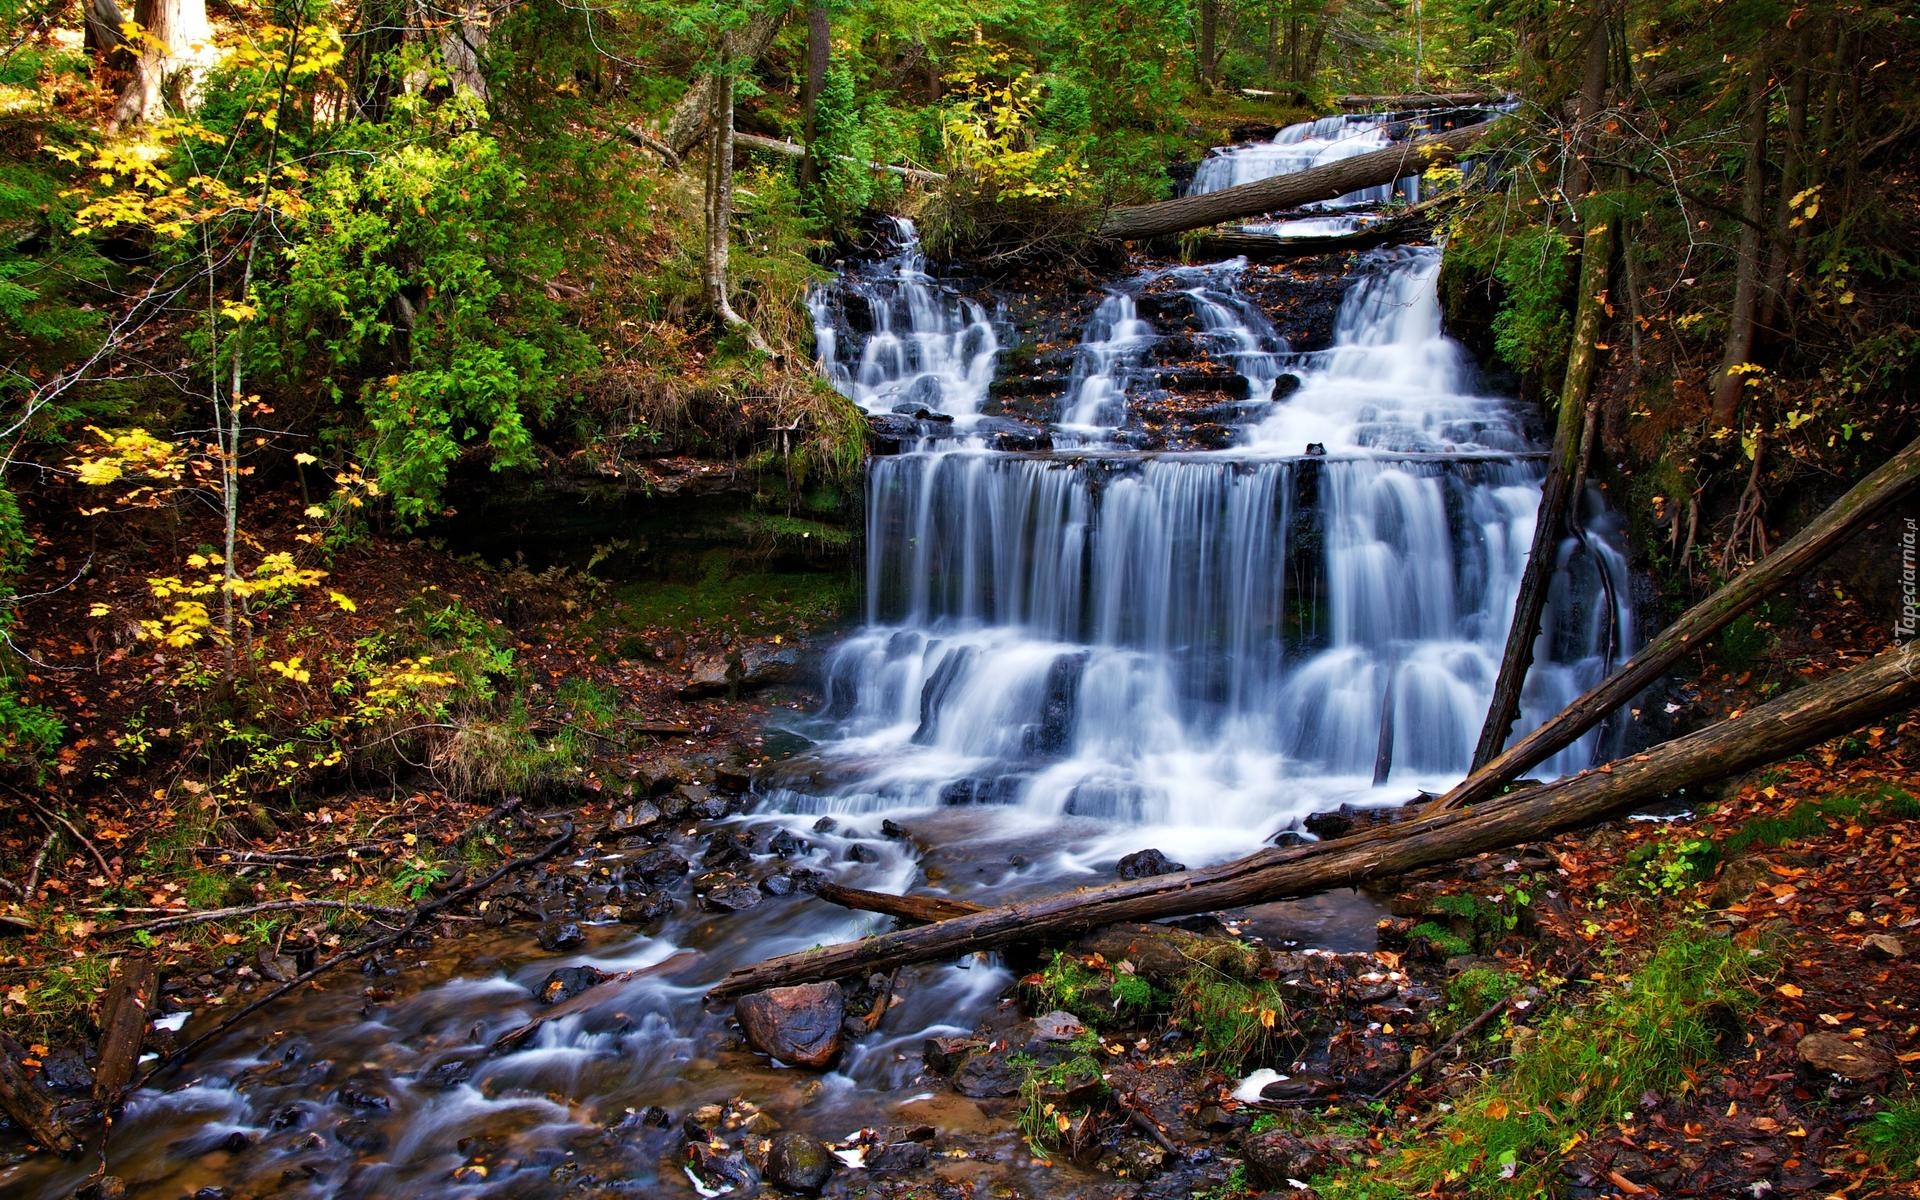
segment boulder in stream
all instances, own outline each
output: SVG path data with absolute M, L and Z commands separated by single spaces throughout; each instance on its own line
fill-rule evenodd
M 1184 864 L 1171 861 L 1158 848 L 1150 848 L 1129 854 L 1121 858 L 1116 865 L 1116 874 L 1123 880 L 1133 880 L 1179 872 L 1187 869 Z
M 790 1065 L 825 1069 L 836 1059 L 843 1045 L 842 1025 L 845 1015 L 845 996 L 838 983 L 826 982 L 775 988 L 741 997 L 736 1004 L 735 1015 L 751 1048 Z
M 780 1133 L 773 1138 L 767 1160 L 766 1179 L 783 1190 L 804 1195 L 818 1194 L 825 1185 L 837 1161 L 825 1144 L 804 1133 Z

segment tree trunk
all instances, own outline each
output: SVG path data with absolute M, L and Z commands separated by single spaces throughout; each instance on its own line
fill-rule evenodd
M 732 136 L 736 147 L 773 153 L 795 158 L 805 158 L 808 148 L 795 143 L 774 138 L 740 132 L 736 130 Z M 928 183 L 945 181 L 947 176 L 939 172 L 857 159 L 850 156 L 837 156 L 840 161 L 857 163 L 867 169 L 893 174 L 918 182 Z M 630 129 L 616 128 L 616 132 L 643 145 L 652 140 Z M 649 148 L 657 151 L 666 147 L 656 142 Z
M 1656 681 L 1678 660 L 1699 648 L 1733 620 L 1824 559 L 1858 531 L 1906 499 L 1920 484 L 1920 440 L 1914 441 L 1862 481 L 1785 544 L 1675 620 L 1619 671 L 1576 699 L 1553 718 L 1517 742 L 1434 803 L 1435 810 L 1476 804 L 1495 796 L 1503 786 L 1567 746 Z
M 1215 81 L 1216 53 L 1220 0 L 1200 0 L 1199 29 L 1197 47 L 1199 80 L 1210 87 Z
M 858 942 L 797 952 L 733 971 L 707 994 L 711 1001 L 805 981 L 836 978 L 1059 936 L 1122 922 L 1152 920 L 1301 896 L 1390 876 L 1541 838 L 1596 821 L 1671 791 L 1777 760 L 1896 712 L 1920 699 L 1920 644 L 1888 651 L 1862 666 L 1828 677 L 1704 730 L 1627 759 L 1467 811 L 1436 813 L 1374 833 L 1299 847 L 1268 849 L 1220 866 L 1125 882 L 998 907 L 912 929 L 874 935 Z
M 1582 239 L 1580 278 L 1572 345 L 1562 389 L 1553 444 L 1530 549 L 1489 710 L 1471 762 L 1476 771 L 1497 756 L 1518 716 L 1523 686 L 1534 657 L 1542 615 L 1554 575 L 1557 550 L 1573 495 L 1573 480 L 1583 455 L 1582 430 L 1587 423 L 1588 405 L 1606 299 L 1612 243 L 1611 221 L 1602 218 L 1590 224 Z
M 1797 33 L 1787 91 L 1785 118 L 1785 148 L 1781 162 L 1781 174 L 1775 204 L 1773 244 L 1769 247 L 1767 274 L 1761 290 L 1757 327 L 1773 340 L 1783 334 L 1782 324 L 1788 311 L 1786 296 L 1791 272 L 1797 270 L 1804 253 L 1805 222 L 1796 225 L 1794 219 L 1798 211 L 1793 201 L 1798 198 L 1808 174 L 1806 140 L 1810 86 L 1813 26 L 1805 23 Z
M 1349 110 L 1403 110 L 1425 108 L 1467 107 L 1491 103 L 1499 97 L 1483 92 L 1461 92 L 1441 93 L 1416 92 L 1397 94 L 1358 94 L 1341 96 L 1337 102 L 1341 108 Z
M 114 125 L 143 123 L 164 115 L 168 89 L 172 88 L 182 108 L 191 108 L 197 102 L 200 78 L 213 58 L 213 35 L 204 0 L 137 0 L 134 19 L 144 32 L 128 83 L 117 104 L 112 118 Z
M 669 118 L 663 141 L 676 153 L 684 157 L 701 141 L 715 107 L 715 92 L 720 74 L 710 73 L 695 78 Z M 769 48 L 785 21 L 789 8 L 787 3 L 776 3 L 754 15 L 748 24 L 727 37 L 723 50 L 723 59 L 732 61 L 741 69 L 750 68 Z
M 1580 96 L 1571 148 L 1572 154 L 1566 175 L 1565 199 L 1571 203 L 1578 202 L 1591 190 L 1593 179 L 1590 161 L 1598 118 L 1605 105 L 1609 57 L 1608 50 L 1609 16 L 1606 5 L 1596 8 L 1588 27 L 1586 53 Z
M 825 0 L 810 0 L 808 8 L 808 31 L 806 47 L 806 70 L 801 99 L 803 115 L 803 139 L 806 150 L 800 169 L 800 182 L 805 189 L 817 188 L 821 177 L 821 166 L 815 151 L 817 110 L 819 97 L 824 85 L 829 65 L 831 45 L 831 27 Z
M 1170 234 L 1334 198 L 1359 189 L 1391 183 L 1407 175 L 1420 173 L 1429 165 L 1450 161 L 1485 134 L 1491 123 L 1483 123 L 1416 139 L 1305 171 L 1172 200 L 1111 210 L 1099 228 L 1097 236 L 1109 240 L 1135 240 Z
M 482 69 L 482 58 L 489 39 L 488 16 L 477 0 L 467 0 L 460 10 L 458 18 L 449 23 L 440 40 L 440 53 L 448 73 L 448 80 L 456 90 L 467 89 L 484 103 L 490 100 L 489 87 Z
M 1768 102 L 1768 63 L 1764 51 L 1759 51 L 1750 70 L 1747 100 L 1748 105 L 1747 158 L 1745 162 L 1741 225 L 1737 247 L 1736 288 L 1720 367 L 1715 380 L 1708 431 L 1732 430 L 1737 422 L 1747 374 L 1736 369 L 1747 363 L 1752 353 L 1762 271 L 1762 237 L 1764 233 Z
M 752 348 L 770 355 L 774 352 L 756 330 L 732 308 L 729 297 L 730 233 L 734 143 L 733 118 L 733 81 L 724 52 L 712 92 L 713 107 L 709 123 L 709 151 L 707 168 L 705 285 L 710 309 L 723 326 L 741 332 Z

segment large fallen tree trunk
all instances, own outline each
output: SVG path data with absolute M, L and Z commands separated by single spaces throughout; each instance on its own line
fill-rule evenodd
M 669 117 L 662 140 L 676 156 L 686 157 L 708 132 L 721 75 L 710 71 L 695 78 Z M 788 3 L 774 3 L 753 15 L 747 24 L 727 35 L 721 50 L 721 59 L 734 61 L 744 70 L 749 70 L 766 53 L 786 20 L 790 7 Z
M 1190 262 L 1208 262 L 1241 256 L 1253 261 L 1272 261 L 1332 254 L 1430 238 L 1434 213 L 1430 203 L 1417 206 L 1385 220 L 1374 222 L 1348 233 L 1322 236 L 1279 237 L 1255 233 L 1230 231 L 1203 234 L 1187 240 L 1168 238 L 1155 244 L 1154 249 L 1180 255 Z
M 1225 221 L 1288 209 L 1336 198 L 1361 189 L 1388 184 L 1437 164 L 1448 162 L 1479 140 L 1492 126 L 1487 122 L 1422 137 L 1308 170 L 1167 201 L 1111 210 L 1098 229 L 1098 237 L 1109 240 L 1137 240 L 1208 227 Z
M 1058 936 L 1122 922 L 1152 920 L 1312 894 L 1534 840 L 1598 820 L 1673 791 L 1781 758 L 1904 709 L 1920 698 L 1920 644 L 1888 651 L 1858 668 L 1835 674 L 1717 725 L 1626 759 L 1547 785 L 1526 789 L 1473 809 L 1434 813 L 1372 833 L 1299 847 L 1268 849 L 1226 864 L 1011 904 L 851 943 L 789 954 L 732 972 L 709 993 L 709 999 L 727 998 L 776 986 L 851 975 Z
M 1523 686 L 1533 661 L 1543 613 L 1556 568 L 1556 553 L 1571 503 L 1579 502 L 1572 492 L 1582 455 L 1582 431 L 1587 422 L 1589 394 L 1599 351 L 1612 242 L 1610 223 L 1604 217 L 1591 223 L 1582 236 L 1579 288 L 1571 350 L 1565 373 L 1552 448 L 1532 538 L 1489 709 L 1470 764 L 1476 772 L 1500 753 L 1518 716 Z
M 1478 92 L 1453 92 L 1449 93 L 1416 93 L 1377 95 L 1346 95 L 1338 99 L 1339 107 L 1349 110 L 1368 110 L 1379 109 L 1392 110 L 1479 105 L 1493 103 L 1498 97 Z
M 1498 794 L 1502 787 L 1572 743 L 1665 674 L 1667 670 L 1745 612 L 1824 559 L 1842 543 L 1911 494 L 1920 483 L 1920 440 L 1914 441 L 1854 487 L 1787 543 L 1679 617 L 1617 672 L 1572 702 L 1554 717 L 1518 741 L 1435 802 L 1434 809 L 1442 810 L 1478 803 Z

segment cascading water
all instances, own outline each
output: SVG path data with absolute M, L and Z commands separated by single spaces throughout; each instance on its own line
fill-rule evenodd
M 1178 270 L 1199 322 L 1261 396 L 1284 361 L 1303 381 L 1287 400 L 1257 407 L 1244 450 L 1158 456 L 1009 456 L 961 445 L 874 460 L 869 477 L 867 625 L 830 656 L 825 738 L 800 767 L 825 786 L 790 786 L 775 803 L 807 811 L 881 812 L 989 802 L 1052 818 L 1095 817 L 1113 847 L 1147 840 L 1192 858 L 1221 857 L 1335 802 L 1402 801 L 1414 787 L 1440 788 L 1464 772 L 1487 705 L 1532 533 L 1541 469 L 1512 403 L 1475 394 L 1465 352 L 1441 332 L 1435 291 L 1438 251 L 1416 247 L 1371 255 L 1344 299 L 1329 349 L 1281 358 L 1249 326 L 1250 305 L 1229 286 L 1244 263 Z M 1522 717 L 1537 722 L 1605 671 L 1607 650 L 1631 638 L 1631 612 L 1592 598 L 1626 595 L 1622 561 L 1602 535 L 1590 553 L 1567 548 Z M 1589 739 L 1548 764 L 1559 772 L 1584 766 L 1595 748 Z
M 1117 427 L 1125 417 L 1126 375 L 1157 337 L 1151 323 L 1139 318 L 1134 297 L 1124 292 L 1114 292 L 1101 301 L 1083 332 L 1070 377 L 1060 425 L 1075 430 L 1097 431 Z
M 1270 401 L 1289 347 L 1274 330 L 1266 315 L 1239 292 L 1236 279 L 1246 266 L 1246 259 L 1236 259 L 1201 270 L 1202 283 L 1186 290 L 1204 334 L 1216 340 L 1245 383 L 1245 400 L 1253 402 Z
M 820 346 L 821 359 L 835 385 L 868 413 L 935 411 L 965 422 L 977 416 L 992 380 L 999 342 L 990 316 L 978 302 L 955 295 L 928 275 L 913 222 L 897 217 L 891 222 L 897 252 L 881 261 L 849 271 L 835 289 L 815 288 L 808 300 Z M 842 353 L 843 338 L 851 353 Z

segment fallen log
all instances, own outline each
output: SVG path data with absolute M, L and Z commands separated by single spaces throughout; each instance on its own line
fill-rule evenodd
M 16 1058 L 17 1046 L 9 1039 L 0 1039 L 0 1108 L 40 1147 L 64 1154 L 71 1152 L 76 1144 L 73 1135 L 58 1113 L 53 1098 L 27 1071 Z
M 118 1102 L 132 1080 L 147 1027 L 148 1008 L 155 990 L 157 975 L 153 960 L 147 954 L 127 954 L 118 959 L 114 973 L 101 1005 L 100 1034 L 94 1076 L 94 1097 L 101 1105 L 109 1108 Z
M 1209 192 L 1155 203 L 1112 209 L 1101 223 L 1096 236 L 1110 241 L 1139 240 L 1208 227 L 1225 221 L 1290 209 L 1335 198 L 1364 188 L 1388 184 L 1434 165 L 1449 162 L 1489 132 L 1491 121 L 1414 139 L 1312 169 Z
M 661 140 L 675 155 L 685 158 L 707 134 L 721 80 L 721 72 L 708 72 L 694 78 L 668 118 Z M 791 5 L 783 1 L 757 11 L 746 24 L 726 34 L 719 49 L 722 64 L 730 60 L 749 72 L 771 46 L 788 16 Z
M 1519 714 L 1522 689 L 1533 659 L 1543 613 L 1555 572 L 1556 551 L 1573 502 L 1573 482 L 1582 459 L 1582 432 L 1587 423 L 1590 387 L 1599 350 L 1612 245 L 1611 226 L 1604 217 L 1593 220 L 1582 236 L 1579 287 L 1571 350 L 1564 377 L 1552 446 L 1532 539 L 1489 708 L 1470 765 L 1476 771 L 1499 755 Z
M 1502 787 L 1567 746 L 1660 678 L 1670 667 L 1745 612 L 1824 559 L 1850 537 L 1920 488 L 1920 440 L 1914 441 L 1855 486 L 1794 537 L 1738 577 L 1690 609 L 1649 642 L 1631 661 L 1462 781 L 1432 805 L 1434 812 L 1478 803 L 1498 794 Z
M 1381 109 L 1392 110 L 1483 105 L 1497 102 L 1501 98 L 1487 93 L 1475 92 L 1417 93 L 1373 95 L 1349 95 L 1338 98 L 1338 106 L 1347 110 L 1364 110 Z
M 736 131 L 733 138 L 737 146 L 779 154 L 795 158 L 805 158 L 806 148 L 797 143 L 780 139 Z M 918 182 L 943 182 L 947 177 L 942 173 L 921 169 L 858 159 L 848 155 L 836 155 L 837 160 L 857 164 L 871 170 L 893 174 Z
M 773 987 L 858 974 L 1132 921 L 1146 921 L 1307 895 L 1535 840 L 1601 819 L 1662 795 L 1787 756 L 1881 718 L 1920 699 L 1920 643 L 1886 652 L 1866 664 L 1826 678 L 1706 729 L 1625 759 L 1471 809 L 1431 813 L 1407 823 L 1331 842 L 1269 849 L 1229 863 L 1020 902 L 855 942 L 789 954 L 731 972 L 707 994 L 713 1001 Z
M 1367 249 L 1425 238 L 1431 235 L 1431 214 L 1409 212 L 1365 226 L 1350 233 L 1326 236 L 1286 238 L 1235 230 L 1204 234 L 1178 243 L 1169 238 L 1164 246 L 1157 242 L 1150 249 L 1181 254 L 1187 261 L 1205 262 L 1240 256 L 1258 262 L 1292 259 Z
M 984 906 L 968 902 L 923 895 L 899 895 L 849 887 L 823 881 L 813 888 L 816 897 L 845 908 L 882 914 L 918 924 L 924 924 L 981 911 Z

